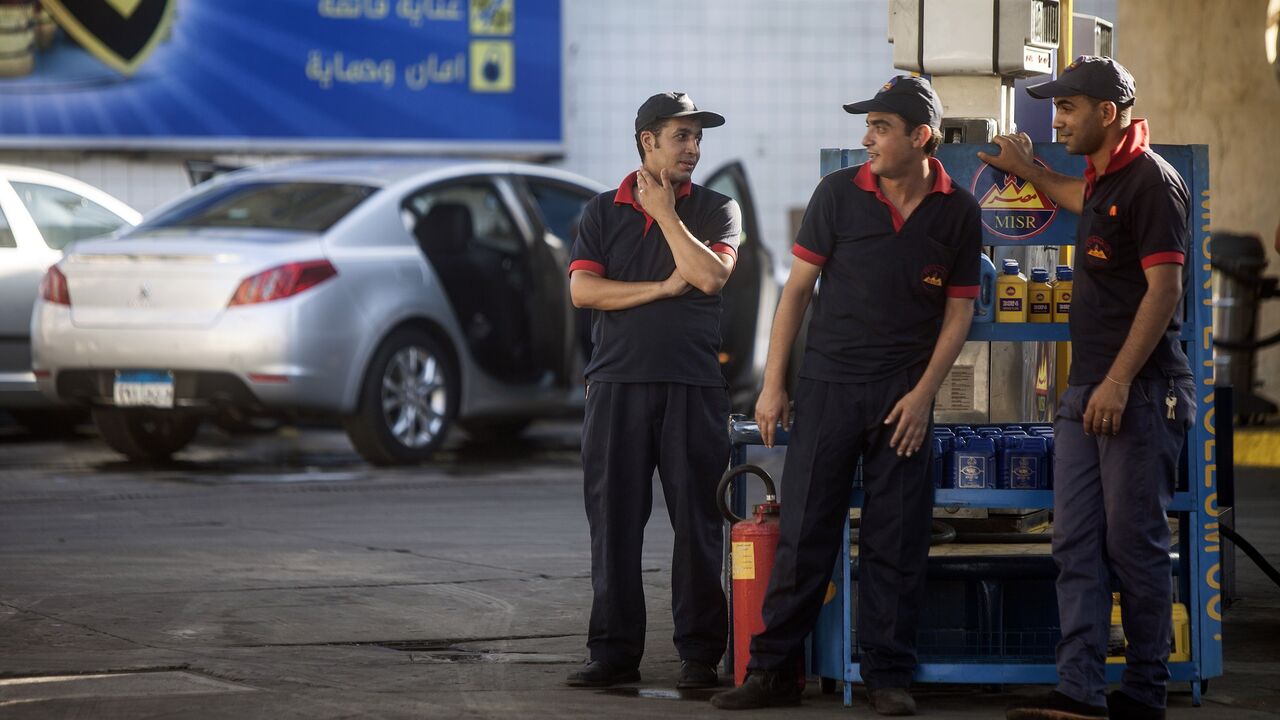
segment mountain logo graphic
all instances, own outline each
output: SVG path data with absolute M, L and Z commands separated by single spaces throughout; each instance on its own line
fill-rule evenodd
M 937 264 L 931 264 L 924 268 L 921 275 L 921 282 L 933 288 L 942 288 L 945 282 L 947 272 L 944 266 Z
M 1059 208 L 1049 197 L 1038 190 L 1033 183 L 983 163 L 975 174 L 971 189 L 972 194 L 978 199 L 983 226 L 993 235 L 1008 240 L 1026 240 L 1043 232 L 1053 221 Z M 1041 167 L 1049 168 L 1037 157 L 1034 162 Z
M 1101 265 L 1106 263 L 1110 260 L 1112 249 L 1110 245 L 1102 238 L 1096 235 L 1092 235 L 1087 240 L 1085 244 L 1085 253 L 1088 258 L 1091 265 Z
M 1020 183 L 1018 177 L 1011 175 L 1006 175 L 1005 183 L 999 187 L 993 184 L 979 202 L 980 207 L 1001 210 L 1009 209 L 1030 210 L 1051 210 L 1055 207 L 1051 201 L 1041 196 L 1039 192 L 1030 181 Z

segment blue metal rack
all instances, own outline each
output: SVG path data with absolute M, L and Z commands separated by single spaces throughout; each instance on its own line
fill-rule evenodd
M 1218 533 L 1209 248 L 1209 185 L 1207 145 L 1154 147 L 1183 177 L 1191 191 L 1191 245 L 1187 260 L 1192 274 L 1185 303 L 1183 339 L 1200 394 L 1196 422 L 1188 434 L 1185 477 L 1181 478 L 1169 510 L 1179 519 L 1178 558 L 1174 571 L 1177 596 L 1188 609 L 1191 637 L 1189 662 L 1170 662 L 1171 680 L 1190 683 L 1194 705 L 1199 705 L 1204 682 L 1222 674 L 1221 603 L 1221 544 Z M 836 680 L 844 681 L 844 704 L 852 704 L 851 683 L 861 680 L 855 655 L 849 533 L 846 527 L 842 552 L 831 580 L 835 593 L 824 606 L 812 638 L 812 669 L 825 685 Z M 916 675 L 918 682 L 993 684 L 1052 684 L 1058 682 L 1055 664 L 1043 657 L 1018 657 L 1017 653 L 995 653 L 945 662 L 922 662 Z M 1055 210 L 1040 210 L 1024 214 L 1032 220 L 1005 222 L 1018 230 L 1000 232 L 1000 221 L 984 215 L 984 244 L 1009 246 L 1074 245 L 1075 215 Z M 936 490 L 937 506 L 981 508 L 1052 508 L 1052 490 Z M 998 152 L 994 146 L 944 145 L 938 155 L 954 182 L 982 199 L 995 174 L 997 182 L 1012 179 L 997 173 L 977 159 L 976 151 Z M 1066 324 L 987 323 L 974 325 L 969 340 L 1009 342 L 1069 340 Z M 1036 158 L 1052 169 L 1077 176 L 1083 173 L 1083 158 L 1067 155 L 1061 144 L 1036 144 Z M 739 420 L 731 423 L 732 463 L 745 462 L 746 445 L 760 443 L 754 421 Z M 824 149 L 821 156 L 823 174 L 863 162 L 866 153 L 860 150 Z M 1118 682 L 1124 664 L 1107 664 L 1108 682 Z M 739 514 L 745 514 L 742 492 L 734 492 Z M 853 491 L 850 506 L 861 506 L 861 491 Z M 781 478 L 784 503 L 786 478 Z

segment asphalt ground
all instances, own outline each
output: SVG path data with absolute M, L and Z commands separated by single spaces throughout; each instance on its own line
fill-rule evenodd
M 122 462 L 92 435 L 53 440 L 30 437 L 0 421 L 0 718 L 137 718 L 698 717 L 719 715 L 706 701 L 711 691 L 675 691 L 679 662 L 671 643 L 669 564 L 672 536 L 658 491 L 644 554 L 649 641 L 640 684 L 600 691 L 565 688 L 562 678 L 582 661 L 590 596 L 589 555 L 575 423 L 538 423 L 523 440 L 495 447 L 472 443 L 459 436 L 435 464 L 413 469 L 375 469 L 361 462 L 339 432 L 322 427 L 235 438 L 210 429 L 171 466 L 145 468 Z M 1224 619 L 1225 676 L 1211 680 L 1202 707 L 1192 708 L 1188 686 L 1172 687 L 1170 718 L 1272 718 L 1280 716 L 1280 590 L 1240 554 L 1234 602 Z M 1280 470 L 1242 470 L 1238 479 L 1237 529 L 1274 562 L 1280 562 Z M 943 718 L 996 718 L 1011 699 L 1045 690 L 1039 687 L 919 686 L 916 692 L 922 715 Z M 811 684 L 801 708 L 751 712 L 748 717 L 866 717 L 871 712 L 857 693 L 851 709 Z M 781 455 L 763 451 L 754 458 L 776 471 Z

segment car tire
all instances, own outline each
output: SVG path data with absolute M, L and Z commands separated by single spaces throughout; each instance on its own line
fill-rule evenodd
M 344 419 L 344 427 L 355 450 L 371 464 L 383 466 L 412 464 L 427 461 L 443 445 L 455 415 L 460 391 L 457 372 L 450 357 L 432 337 L 418 330 L 404 329 L 390 335 L 375 354 L 366 371 L 360 390 L 356 413 Z
M 131 411 L 114 408 L 93 408 L 92 413 L 93 421 L 107 445 L 117 452 L 136 462 L 158 462 L 168 460 L 172 455 L 185 447 L 194 439 L 202 420 L 197 416 L 168 413 L 159 413 Z

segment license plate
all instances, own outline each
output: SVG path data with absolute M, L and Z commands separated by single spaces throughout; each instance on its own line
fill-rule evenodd
M 113 398 L 115 405 L 123 407 L 149 407 L 170 408 L 174 407 L 174 386 L 172 373 L 165 371 L 121 371 L 116 373 L 113 389 Z

